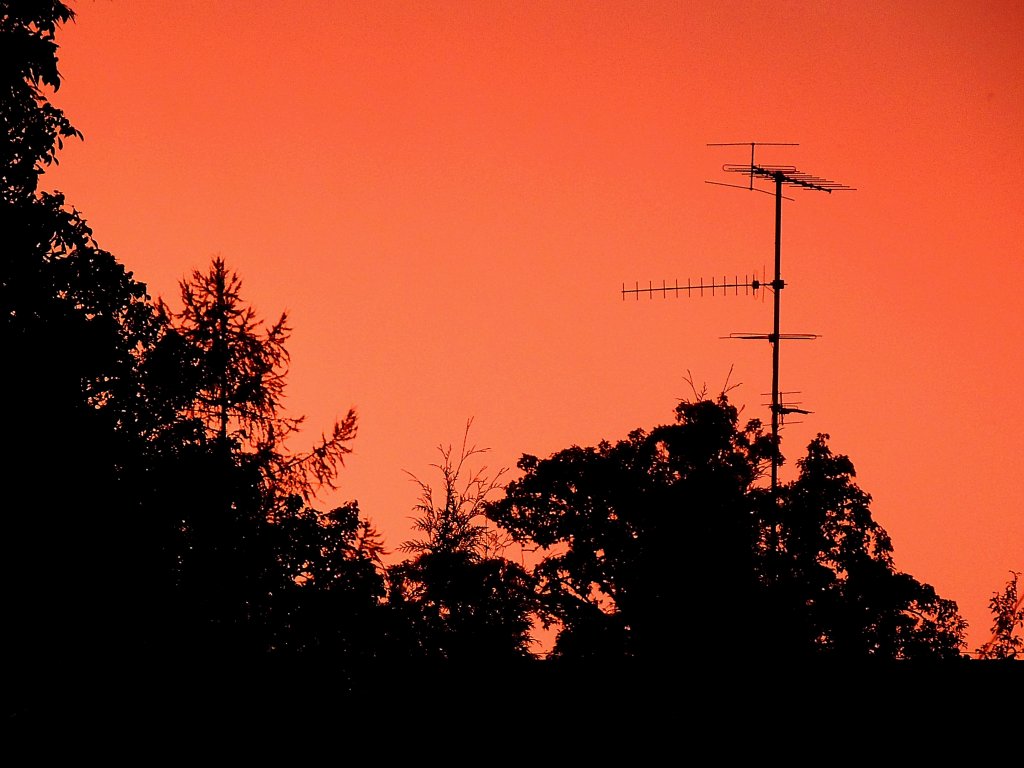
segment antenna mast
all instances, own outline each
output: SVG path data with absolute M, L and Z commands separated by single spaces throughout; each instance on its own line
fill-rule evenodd
M 784 185 L 803 189 L 828 192 L 854 189 L 845 185 L 801 171 L 793 166 L 769 165 L 756 163 L 755 150 L 757 146 L 799 146 L 794 143 L 760 142 L 709 143 L 708 147 L 750 146 L 750 164 L 726 164 L 722 166 L 724 172 L 741 174 L 748 177 L 748 185 L 743 185 L 711 181 L 705 182 L 775 195 L 774 277 L 770 284 L 755 278 L 741 282 L 736 278 L 730 283 L 725 277 L 720 284 L 714 278 L 709 286 L 702 279 L 699 285 L 692 285 L 688 280 L 686 286 L 680 286 L 677 280 L 671 287 L 664 282 L 660 288 L 651 284 L 646 288 L 641 288 L 638 283 L 632 289 L 622 288 L 623 297 L 645 293 L 651 297 L 659 291 L 663 297 L 671 293 L 677 296 L 684 291 L 687 296 L 710 289 L 713 296 L 721 288 L 723 295 L 731 289 L 736 295 L 742 287 L 745 293 L 751 292 L 756 296 L 760 289 L 767 287 L 773 291 L 773 329 L 771 333 L 730 333 L 730 338 L 768 340 L 772 346 L 772 359 L 771 424 L 773 447 L 771 474 L 771 489 L 774 497 L 778 488 L 779 430 L 782 416 L 788 413 L 809 413 L 800 409 L 787 407 L 783 404 L 779 387 L 779 353 L 781 340 L 801 340 L 818 338 L 815 334 L 780 334 L 780 308 L 781 290 L 786 286 L 781 274 L 781 216 L 783 199 L 792 200 L 781 193 Z M 774 190 L 765 190 L 755 185 L 755 180 L 774 182 Z
M 774 296 L 773 317 L 773 331 L 769 334 L 749 334 L 737 336 L 741 338 L 766 338 L 772 345 L 772 400 L 771 405 L 773 445 L 775 449 L 772 454 L 771 485 L 774 495 L 778 482 L 778 435 L 781 417 L 786 410 L 780 401 L 779 382 L 780 343 L 783 338 L 796 339 L 815 337 L 807 334 L 799 334 L 783 336 L 780 332 L 780 307 L 781 291 L 786 286 L 781 276 L 781 236 L 782 190 L 784 185 L 805 189 L 827 192 L 852 189 L 851 187 L 800 171 L 793 166 L 760 165 L 755 162 L 755 148 L 759 142 L 749 142 L 751 149 L 750 165 L 724 164 L 723 171 L 733 173 L 740 173 L 749 177 L 749 190 L 765 191 L 754 186 L 754 179 L 764 179 L 774 182 L 775 200 L 774 278 L 771 284 Z M 740 143 L 720 143 L 707 146 L 736 146 Z M 783 146 L 796 146 L 796 144 L 775 144 Z

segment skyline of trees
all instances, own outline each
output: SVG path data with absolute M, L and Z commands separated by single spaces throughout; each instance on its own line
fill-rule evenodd
M 328 669 L 359 691 L 375 684 L 375 674 L 414 661 L 458 665 L 541 663 L 532 651 L 538 627 L 555 632 L 551 661 L 582 663 L 640 660 L 672 668 L 712 660 L 951 660 L 968 658 L 958 606 L 896 567 L 890 539 L 870 513 L 870 496 L 857 487 L 850 458 L 832 453 L 823 433 L 808 445 L 797 479 L 772 494 L 758 483 L 777 449 L 756 419 L 742 425 L 725 392 L 713 399 L 700 392 L 676 406 L 674 421 L 591 447 L 571 446 L 548 457 L 522 456 L 516 480 L 471 466 L 484 453 L 464 440 L 460 452 L 441 448 L 439 487 L 420 480 L 413 539 L 402 543 L 405 561 L 385 565 L 385 544 L 354 499 L 326 512 L 315 509 L 318 489 L 334 486 L 357 432 L 357 411 L 349 408 L 313 447 L 295 453 L 287 442 L 303 421 L 280 415 L 287 378 L 288 315 L 266 325 L 243 300 L 241 280 L 220 257 L 181 283 L 181 309 L 151 298 L 130 271 L 97 243 L 84 218 L 60 194 L 39 191 L 39 176 L 55 159 L 64 139 L 81 137 L 46 93 L 59 88 L 55 31 L 74 17 L 67 5 L 0 2 L 3 141 L 0 198 L 0 341 L 9 365 L 0 385 L 16 447 L 5 460 L 4 657 L 14 707 L 45 684 L 101 685 L 104 677 L 163 667 L 190 671 L 280 661 Z M 1023 618 L 1015 577 L 993 600 L 994 640 L 976 653 L 984 659 L 1020 659 Z M 540 561 L 528 567 L 503 556 L 511 544 L 536 551 Z

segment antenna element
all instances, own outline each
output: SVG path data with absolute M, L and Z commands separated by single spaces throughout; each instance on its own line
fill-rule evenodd
M 709 143 L 709 147 L 750 146 L 750 164 L 726 164 L 722 166 L 724 172 L 746 175 L 749 180 L 746 186 L 728 183 L 709 181 L 705 183 L 733 187 L 775 195 L 775 232 L 774 277 L 771 282 L 745 277 L 742 282 L 736 276 L 730 281 L 725 276 L 720 283 L 713 277 L 709 285 L 702 278 L 696 286 L 689 279 L 684 286 L 676 280 L 671 286 L 664 280 L 659 288 L 650 281 L 648 287 L 641 287 L 637 281 L 632 289 L 622 285 L 622 298 L 632 294 L 637 299 L 644 293 L 650 298 L 659 293 L 664 299 L 670 294 L 676 297 L 698 295 L 703 296 L 706 290 L 713 296 L 720 292 L 725 296 L 730 290 L 736 296 L 742 288 L 745 295 L 763 296 L 762 289 L 767 288 L 773 292 L 773 331 L 769 333 L 733 333 L 727 338 L 768 340 L 772 347 L 772 380 L 771 403 L 773 451 L 771 473 L 771 487 L 773 498 L 778 493 L 779 431 L 784 416 L 791 413 L 807 414 L 811 412 L 784 404 L 779 387 L 779 356 L 781 340 L 806 340 L 818 338 L 817 334 L 781 334 L 780 329 L 780 296 L 785 284 L 781 276 L 781 221 L 782 199 L 793 200 L 781 194 L 784 186 L 830 193 L 855 188 L 801 171 L 790 165 L 769 165 L 756 163 L 755 151 L 758 146 L 799 146 L 793 142 L 743 142 Z M 773 183 L 774 190 L 763 189 L 755 185 L 755 180 L 766 180 Z

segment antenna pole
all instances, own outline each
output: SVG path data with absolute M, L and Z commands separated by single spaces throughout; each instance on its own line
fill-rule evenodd
M 780 343 L 784 339 L 793 340 L 818 338 L 813 334 L 780 334 L 781 290 L 786 286 L 781 275 L 781 225 L 782 199 L 788 199 L 782 192 L 784 185 L 829 193 L 841 190 L 852 190 L 852 187 L 801 171 L 792 166 L 759 164 L 755 162 L 755 150 L 757 145 L 780 146 L 799 146 L 792 143 L 760 142 L 730 142 L 709 144 L 709 146 L 750 146 L 751 156 L 749 165 L 726 164 L 721 167 L 725 172 L 741 174 L 749 177 L 749 186 L 709 181 L 705 182 L 771 194 L 770 190 L 755 186 L 755 180 L 774 181 L 775 208 L 774 279 L 770 284 L 758 279 L 739 281 L 738 276 L 730 283 L 725 275 L 720 285 L 714 277 L 709 287 L 703 283 L 692 285 L 688 280 L 685 286 L 679 285 L 678 280 L 670 287 L 664 280 L 660 290 L 651 281 L 645 289 L 637 281 L 632 289 L 622 286 L 623 299 L 630 293 L 638 299 L 641 293 L 653 297 L 657 291 L 664 297 L 670 293 L 677 297 L 682 293 L 690 296 L 697 293 L 703 297 L 705 288 L 709 288 L 713 297 L 718 288 L 722 288 L 724 296 L 730 288 L 737 294 L 740 287 L 756 295 L 761 288 L 770 287 L 774 293 L 773 330 L 769 333 L 750 333 L 730 334 L 730 338 L 769 340 L 772 347 L 771 431 L 773 447 L 771 465 L 771 498 L 778 500 L 779 436 L 783 415 L 791 413 L 810 413 L 804 410 L 785 405 L 782 401 L 779 382 Z
M 771 473 L 771 489 L 773 497 L 777 494 L 778 473 L 779 419 L 780 412 L 779 401 L 780 319 L 781 289 L 785 286 L 781 276 L 781 223 L 783 175 L 779 174 L 775 176 L 776 188 L 774 261 L 775 269 L 773 284 L 774 304 L 774 321 L 771 339 L 773 351 L 772 392 L 771 414 L 772 418 L 772 439 L 773 447 Z

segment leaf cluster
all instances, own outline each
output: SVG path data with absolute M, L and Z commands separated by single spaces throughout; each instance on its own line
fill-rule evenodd
M 57 153 L 67 138 L 81 138 L 81 133 L 73 127 L 63 111 L 50 104 L 47 91 L 60 89 L 55 35 L 59 27 L 74 18 L 74 13 L 66 4 L 52 0 L 6 0 L 0 4 L 0 123 L 3 127 L 3 139 L 0 143 L 0 194 L 8 201 L 27 198 L 36 192 L 39 176 L 47 166 L 57 162 Z

